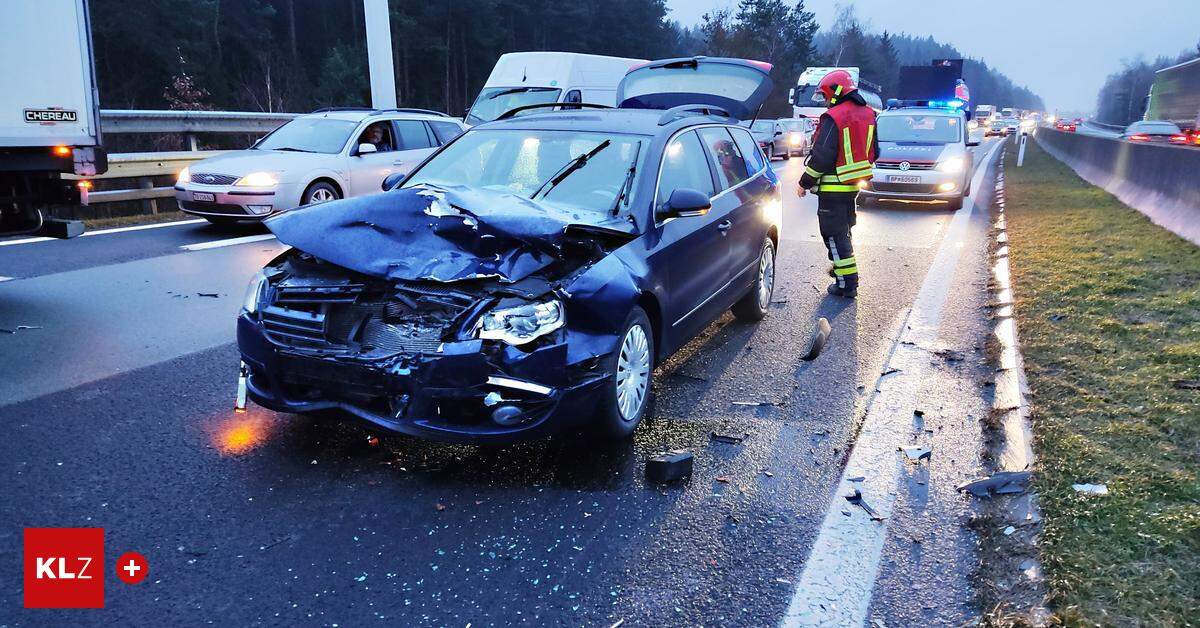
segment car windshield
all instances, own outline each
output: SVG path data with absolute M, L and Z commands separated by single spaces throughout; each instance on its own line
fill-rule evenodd
M 879 142 L 902 142 L 942 144 L 955 142 L 961 140 L 959 118 L 939 115 L 929 115 L 912 114 L 908 115 L 900 115 L 880 116 L 877 121 Z
M 589 132 L 495 129 L 469 131 L 447 147 L 404 181 L 403 188 L 423 184 L 437 186 L 461 185 L 516 194 L 576 213 L 582 223 L 597 223 L 612 219 L 614 207 L 620 211 L 628 206 L 628 197 L 636 182 L 628 179 L 631 165 L 645 157 L 644 138 L 637 136 Z M 590 153 L 590 157 L 577 168 L 569 168 L 575 159 Z M 618 205 L 619 194 L 624 200 Z
M 773 128 L 773 122 L 769 120 L 760 120 L 754 122 L 751 126 L 751 130 L 756 132 L 765 133 L 771 132 Z
M 470 124 L 478 124 L 494 120 L 506 112 L 519 107 L 535 104 L 553 103 L 558 101 L 561 90 L 556 88 L 527 86 L 525 87 L 495 87 L 483 89 L 467 115 L 465 120 Z
M 306 117 L 293 120 L 278 128 L 258 142 L 253 148 L 261 150 L 274 150 L 336 154 L 342 150 L 358 122 L 346 120 L 323 118 L 310 118 Z
M 781 122 L 786 129 L 791 132 L 807 132 L 811 127 L 809 122 L 805 120 L 783 120 Z
M 823 105 L 825 102 L 824 96 L 817 90 L 817 85 L 804 85 L 795 88 L 794 94 L 793 105 L 801 107 L 811 107 L 815 105 Z

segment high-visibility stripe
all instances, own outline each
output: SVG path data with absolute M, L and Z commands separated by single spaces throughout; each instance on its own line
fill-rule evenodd
M 822 177 L 824 173 L 817 171 L 810 167 L 806 166 L 805 173 L 812 177 L 817 178 Z
M 842 259 L 834 260 L 833 264 L 838 267 L 843 267 L 854 266 L 856 263 L 856 257 L 851 257 Z
M 869 168 L 841 174 L 840 177 L 841 182 L 849 182 L 864 178 L 871 177 L 873 176 L 873 170 Z
M 843 88 L 841 85 L 836 85 L 834 90 L 834 94 L 840 96 L 842 92 Z
M 848 164 L 854 163 L 855 159 L 854 160 L 853 148 L 851 142 L 851 135 L 849 126 L 843 128 L 843 147 L 845 162 Z
M 875 125 L 871 123 L 868 127 L 867 141 L 866 143 L 868 154 L 869 155 L 873 141 L 873 137 L 875 129 Z
M 857 269 L 855 265 L 850 267 L 842 268 L 835 268 L 834 273 L 839 276 L 845 276 L 855 274 L 857 274 Z
M 857 192 L 859 188 L 855 185 L 831 184 L 821 184 L 818 188 L 819 192 L 823 191 L 830 192 Z
M 866 160 L 860 161 L 846 164 L 846 165 L 837 167 L 837 172 L 840 174 L 844 172 L 855 170 L 864 169 L 864 168 L 869 169 L 872 167 L 870 162 Z

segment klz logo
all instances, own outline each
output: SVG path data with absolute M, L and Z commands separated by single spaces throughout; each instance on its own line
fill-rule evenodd
M 102 528 L 27 528 L 24 532 L 24 607 L 29 608 L 102 608 L 104 604 L 104 562 L 103 558 L 104 532 Z

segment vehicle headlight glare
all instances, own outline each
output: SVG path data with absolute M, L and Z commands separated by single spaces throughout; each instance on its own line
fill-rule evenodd
M 262 297 L 268 284 L 268 280 L 265 274 L 260 270 L 251 280 L 247 287 L 243 300 L 242 308 L 242 312 L 248 314 L 253 314 L 258 312 Z
M 278 179 L 274 173 L 266 172 L 253 172 L 238 179 L 234 184 L 236 186 L 243 186 L 262 187 L 273 186 L 278 183 Z
M 522 345 L 559 328 L 564 324 L 563 305 L 557 300 L 548 301 L 492 310 L 481 317 L 476 328 L 477 338 L 493 340 L 501 340 L 511 345 Z
M 965 164 L 963 159 L 959 157 L 955 157 L 941 162 L 938 164 L 937 169 L 942 172 L 949 173 L 959 173 L 963 171 Z
M 801 141 L 801 136 L 797 133 L 793 133 L 789 135 L 789 141 L 790 145 L 795 146 L 800 145 Z
M 185 167 L 178 173 L 176 183 L 178 184 L 182 184 L 190 182 L 190 167 Z

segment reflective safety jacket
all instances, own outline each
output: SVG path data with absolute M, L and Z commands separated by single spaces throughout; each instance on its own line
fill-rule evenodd
M 821 117 L 813 139 L 811 150 L 800 185 L 805 188 L 816 186 L 818 193 L 858 192 L 858 182 L 871 180 L 873 164 L 878 155 L 878 144 L 875 134 L 876 115 L 856 91 L 852 91 L 831 107 Z

